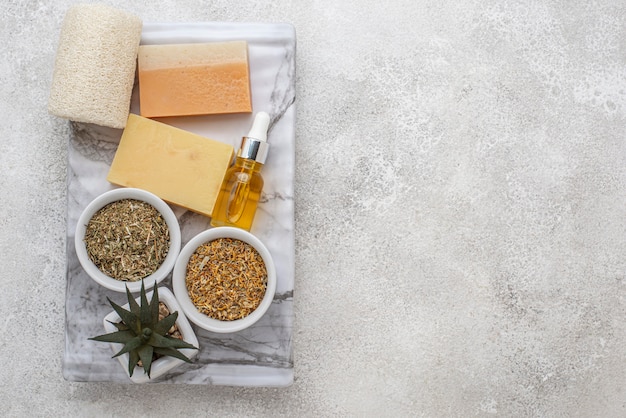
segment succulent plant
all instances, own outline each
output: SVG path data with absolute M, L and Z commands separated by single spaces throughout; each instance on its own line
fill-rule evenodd
M 140 306 L 126 287 L 126 291 L 130 310 L 127 310 L 116 304 L 107 297 L 107 299 L 115 311 L 121 317 L 121 322 L 116 323 L 110 322 L 116 327 L 118 331 L 94 337 L 88 339 L 102 342 L 119 343 L 124 345 L 122 349 L 112 357 L 115 358 L 125 353 L 129 354 L 128 372 L 131 377 L 135 368 L 140 363 L 149 378 L 154 355 L 169 356 L 188 362 L 192 361 L 177 349 L 181 348 L 198 349 L 192 345 L 180 339 L 169 336 L 168 332 L 175 323 L 178 316 L 178 312 L 171 313 L 159 321 L 159 303 L 158 290 L 155 286 L 150 303 L 148 302 L 144 285 L 142 280 L 140 295 Z

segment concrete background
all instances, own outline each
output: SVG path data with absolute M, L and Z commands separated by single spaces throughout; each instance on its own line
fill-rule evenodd
M 68 123 L 48 115 L 46 107 L 59 27 L 71 0 L 4 0 L 0 20 L 0 246 L 2 257 L 0 304 L 2 366 L 0 370 L 0 403 L 4 416 L 405 416 L 456 417 L 481 416 L 626 417 L 626 4 L 621 1 L 406 0 L 393 2 L 351 1 L 109 1 L 105 3 L 137 13 L 145 21 L 252 21 L 293 23 L 298 34 L 296 202 L 295 384 L 287 390 L 184 386 L 140 386 L 66 383 L 61 376 L 65 280 L 65 182 Z

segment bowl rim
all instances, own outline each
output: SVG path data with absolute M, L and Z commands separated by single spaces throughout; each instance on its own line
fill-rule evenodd
M 255 323 L 264 315 L 271 305 L 275 295 L 277 282 L 275 265 L 270 252 L 260 239 L 248 231 L 234 227 L 220 226 L 203 231 L 194 236 L 181 250 L 173 270 L 172 279 L 172 287 L 182 309 L 189 320 L 198 326 L 206 330 L 218 333 L 230 333 L 240 331 L 249 327 Z M 185 282 L 186 270 L 189 259 L 193 253 L 200 245 L 219 238 L 229 238 L 238 239 L 251 245 L 258 251 L 264 261 L 267 272 L 267 285 L 265 295 L 257 308 L 244 318 L 231 321 L 220 321 L 199 312 L 189 297 Z
M 98 210 L 110 203 L 124 199 L 134 199 L 143 201 L 153 206 L 163 217 L 169 229 L 170 241 L 170 246 L 167 256 L 159 268 L 152 274 L 144 278 L 145 287 L 147 291 L 164 280 L 173 269 L 181 247 L 181 232 L 177 217 L 167 203 L 154 194 L 145 190 L 136 188 L 116 188 L 103 193 L 96 197 L 85 207 L 78 219 L 75 231 L 74 241 L 76 254 L 81 265 L 85 271 L 93 280 L 107 289 L 119 292 L 126 292 L 126 285 L 133 294 L 141 290 L 141 280 L 134 282 L 120 281 L 105 274 L 89 259 L 84 241 L 84 236 L 88 222 Z

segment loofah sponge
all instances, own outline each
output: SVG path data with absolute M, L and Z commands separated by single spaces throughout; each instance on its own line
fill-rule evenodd
M 51 114 L 74 121 L 90 123 L 116 128 L 124 128 L 129 115 L 130 101 L 135 75 L 137 55 L 141 36 L 142 21 L 134 15 L 101 4 L 82 4 L 71 7 L 66 14 L 61 30 L 49 100 L 48 109 Z

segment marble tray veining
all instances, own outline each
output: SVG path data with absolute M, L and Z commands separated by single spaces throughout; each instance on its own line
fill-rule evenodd
M 259 322 L 249 329 L 234 334 L 215 334 L 195 327 L 201 351 L 193 363 L 183 365 L 161 378 L 157 382 L 246 386 L 287 386 L 293 382 L 292 334 L 294 271 L 294 213 L 293 194 L 295 125 L 295 30 L 287 24 L 223 23 L 197 23 L 193 24 L 144 24 L 142 44 L 182 43 L 239 40 L 248 40 L 253 104 L 253 112 L 266 111 L 272 116 L 268 139 L 271 146 L 263 174 L 265 181 L 263 196 L 251 231 L 265 243 L 275 259 L 278 278 L 277 292 L 271 308 Z M 72 122 L 72 134 L 69 143 L 68 182 L 66 324 L 66 339 L 63 367 L 64 378 L 73 381 L 106 381 L 131 383 L 116 359 L 112 359 L 110 345 L 87 340 L 92 336 L 103 334 L 102 318 L 111 310 L 106 300 L 107 296 L 118 303 L 125 302 L 125 295 L 107 290 L 99 286 L 84 273 L 77 259 L 73 245 L 76 222 L 81 211 L 94 197 L 114 187 L 106 181 L 106 175 L 123 131 Z M 254 114 L 167 118 L 160 121 L 230 144 L 237 148 L 251 125 Z M 180 221 L 184 244 L 197 233 L 210 227 L 208 218 L 177 207 L 173 207 Z M 137 92 L 135 88 L 131 110 L 138 114 Z M 161 284 L 171 289 L 171 276 Z

